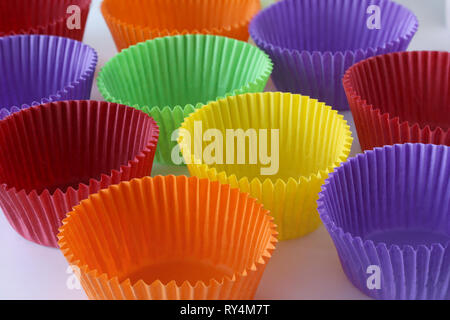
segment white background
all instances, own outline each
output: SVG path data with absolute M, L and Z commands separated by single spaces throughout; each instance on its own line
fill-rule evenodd
M 319 230 L 303 238 L 279 243 L 268 265 L 255 298 L 260 299 L 368 299 L 349 283 L 343 273 L 333 244 L 325 229 L 322 226 Z M 67 288 L 67 283 L 70 276 L 67 263 L 59 250 L 43 247 L 27 241 L 14 232 L 2 214 L 0 214 L 0 299 L 86 299 L 85 293 L 81 290 Z M 398 0 L 403 4 L 412 9 L 420 19 L 419 31 L 413 40 L 409 50 L 439 50 L 450 51 L 450 29 L 445 29 L 445 13 L 444 0 Z M 99 64 L 97 71 L 117 52 L 110 34 L 100 13 L 99 4 L 101 0 L 93 0 L 84 41 L 99 52 Z M 187 174 L 187 169 L 155 166 L 152 174 Z M 344 111 L 344 115 L 350 124 L 355 137 L 356 133 L 350 113 Z M 95 85 L 92 95 L 92 100 L 103 100 Z M 356 137 L 351 155 L 361 151 Z M 266 91 L 275 91 L 273 86 L 270 82 Z

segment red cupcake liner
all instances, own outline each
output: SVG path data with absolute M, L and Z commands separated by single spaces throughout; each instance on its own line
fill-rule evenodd
M 116 183 L 150 175 L 153 163 L 159 132 L 156 122 L 143 112 L 120 104 L 92 101 L 65 101 L 45 104 L 20 111 L 0 121 L 0 148 L 2 152 L 0 159 L 0 205 L 7 219 L 15 230 L 26 239 L 45 246 L 57 247 L 57 233 L 63 219 L 70 210 L 82 200 L 104 188 Z
M 368 150 L 386 145 L 409 143 L 418 143 L 444 145 L 450 145 L 450 52 L 422 51 L 420 52 L 401 52 L 378 56 L 363 61 L 351 67 L 344 76 L 343 83 L 354 119 L 360 143 L 363 150 Z
M 0 37 L 9 35 L 30 34 L 39 34 L 60 36 L 82 41 L 89 12 L 91 0 L 4 0 L 0 2 Z M 68 8 L 73 5 L 80 7 L 80 29 L 69 29 L 67 25 L 67 19 L 72 16 L 72 11 L 68 12 Z

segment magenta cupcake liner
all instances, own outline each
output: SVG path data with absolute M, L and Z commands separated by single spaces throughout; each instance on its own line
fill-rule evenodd
M 340 110 L 349 110 L 348 104 L 342 84 L 342 78 L 346 70 L 357 62 L 376 55 L 406 50 L 418 28 L 418 21 L 415 15 L 403 6 L 389 0 L 284 0 L 265 9 L 254 18 L 250 25 L 250 34 L 257 45 L 269 55 L 274 63 L 273 81 L 278 90 L 311 96 Z M 367 20 L 371 15 L 366 13 L 369 5 L 379 5 L 381 12 L 381 29 L 371 29 L 367 28 Z
M 89 100 L 98 57 L 96 51 L 89 46 L 77 41 L 61 37 L 42 35 L 20 35 L 0 38 L 0 75 L 8 75 L 0 77 L 0 120 L 13 113 L 31 106 L 55 101 L 70 100 Z
M 344 272 L 352 283 L 365 294 L 377 299 L 450 299 L 450 147 L 420 144 L 403 144 L 374 149 L 349 160 L 338 168 L 327 179 L 319 196 L 318 205 L 320 215 L 336 246 Z

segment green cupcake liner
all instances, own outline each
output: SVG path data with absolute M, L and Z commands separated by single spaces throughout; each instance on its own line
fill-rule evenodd
M 160 163 L 172 164 L 171 153 L 177 142 L 171 139 L 172 133 L 180 127 L 185 117 L 209 102 L 228 96 L 263 91 L 273 68 L 270 58 L 262 51 L 256 47 L 244 42 L 219 36 L 207 35 L 182 35 L 160 38 L 143 42 L 124 50 L 105 64 L 98 77 L 98 87 L 106 101 L 128 105 L 145 112 L 155 119 L 160 128 L 160 136 L 155 160 Z

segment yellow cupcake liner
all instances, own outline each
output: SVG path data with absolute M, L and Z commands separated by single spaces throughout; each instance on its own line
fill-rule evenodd
M 186 118 L 180 129 L 178 143 L 191 175 L 216 181 L 236 187 L 260 200 L 273 216 L 279 232 L 279 240 L 286 240 L 303 236 L 317 229 L 321 224 L 317 209 L 317 199 L 322 185 L 330 172 L 348 158 L 353 140 L 349 127 L 343 117 L 329 106 L 308 97 L 295 94 L 274 92 L 254 93 L 230 97 L 209 103 Z M 273 175 L 264 175 L 261 170 L 272 165 L 262 163 L 260 155 L 255 163 L 249 165 L 251 154 L 260 154 L 259 142 L 263 135 L 261 129 L 267 129 L 266 134 L 269 138 L 267 149 L 269 155 L 273 151 L 271 134 L 278 129 L 279 139 L 279 171 Z M 235 145 L 234 150 L 234 165 L 227 161 L 226 129 L 241 129 L 245 132 L 249 129 L 256 129 L 258 144 L 256 148 L 250 148 L 247 139 L 245 149 Z M 210 150 L 213 138 L 203 139 L 203 134 L 210 129 L 215 129 L 223 135 L 222 163 L 211 163 L 211 159 L 206 159 L 197 150 Z M 245 152 L 245 164 L 236 164 L 239 152 Z M 203 131 L 198 134 L 199 123 Z M 212 155 L 221 154 L 213 151 Z

